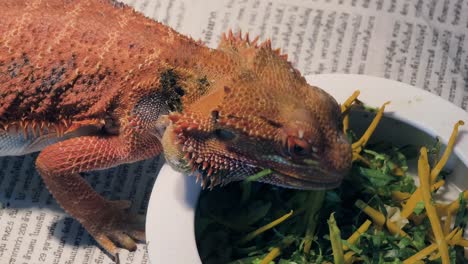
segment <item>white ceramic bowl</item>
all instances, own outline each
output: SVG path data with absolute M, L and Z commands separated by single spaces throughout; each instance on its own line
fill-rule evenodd
M 375 134 L 374 138 L 383 137 L 397 143 L 419 143 L 426 142 L 435 136 L 439 136 L 444 144 L 447 141 L 457 120 L 464 120 L 467 124 L 461 128 L 457 143 L 454 151 L 455 155 L 448 164 L 454 170 L 449 179 L 449 185 L 445 190 L 442 198 L 454 199 L 460 190 L 468 189 L 467 166 L 468 162 L 468 114 L 463 110 L 439 97 L 409 85 L 385 79 L 361 75 L 326 74 L 322 75 L 307 76 L 307 80 L 310 84 L 318 86 L 325 90 L 335 97 L 338 102 L 342 102 L 357 89 L 361 90 L 360 100 L 369 105 L 378 107 L 388 100 L 392 102 L 386 109 L 386 118 Z M 196 245 L 194 227 L 194 218 L 197 201 L 201 189 L 195 182 L 195 178 L 183 175 L 173 170 L 167 164 L 162 167 L 155 184 L 149 203 L 146 225 L 147 246 L 151 263 L 155 264 L 166 263 L 188 263 L 192 264 L 201 263 Z M 358 122 L 366 123 L 365 118 L 358 118 Z

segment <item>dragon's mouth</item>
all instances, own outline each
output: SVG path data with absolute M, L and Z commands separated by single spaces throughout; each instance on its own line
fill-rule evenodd
M 264 168 L 271 168 L 272 173 L 260 179 L 259 181 L 283 187 L 290 188 L 307 190 L 330 189 L 338 187 L 341 183 L 347 171 L 337 171 L 328 168 L 317 161 L 311 163 L 314 164 L 296 164 L 282 160 L 276 160 L 274 161 L 270 160 L 265 161 Z
M 271 173 L 258 179 L 257 181 L 282 187 L 287 188 L 306 190 L 315 190 L 332 189 L 338 187 L 341 183 L 347 171 L 340 172 L 329 169 L 317 162 L 312 162 L 308 164 L 297 164 L 278 158 L 273 159 L 269 158 L 260 162 L 245 162 L 236 169 L 232 170 L 220 170 L 213 174 L 209 173 L 207 169 L 203 169 L 201 165 L 195 165 L 203 187 L 212 187 L 218 185 L 225 185 L 233 181 L 243 180 L 249 176 L 256 174 L 265 169 L 271 169 Z
M 320 172 L 320 177 L 306 177 L 299 175 L 287 173 L 280 172 L 273 170 L 273 173 L 260 180 L 261 181 L 267 183 L 273 184 L 279 186 L 289 188 L 307 190 L 311 190 L 332 189 L 337 187 L 341 184 L 343 177 L 341 174 L 331 172 L 327 172 L 327 174 L 323 174 L 323 172 Z

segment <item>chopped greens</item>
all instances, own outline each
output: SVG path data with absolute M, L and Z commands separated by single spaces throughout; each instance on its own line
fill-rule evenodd
M 424 202 L 420 201 L 416 204 L 416 206 L 413 211 L 415 213 L 413 214 L 420 215 L 422 213 L 425 207 L 424 206 Z
M 377 111 L 377 117 L 363 137 L 359 139 L 350 131 L 346 133 L 353 142 L 353 165 L 350 173 L 339 188 L 327 191 L 310 191 L 292 190 L 254 182 L 272 171 L 268 169 L 250 177 L 245 181 L 231 184 L 225 187 L 202 192 L 196 213 L 195 231 L 200 257 L 204 263 L 255 264 L 348 263 L 404 263 L 467 263 L 464 253 L 464 247 L 468 247 L 468 240 L 463 236 L 468 220 L 468 191 L 462 192 L 458 199 L 449 204 L 440 204 L 432 200 L 432 193 L 446 183 L 443 179 L 446 174 L 442 169 L 453 147 L 458 129 L 462 122 L 457 123 L 445 152 L 439 156 L 440 145 L 438 141 L 427 149 L 422 148 L 420 155 L 417 146 L 394 146 L 385 142 L 367 145 L 368 140 L 382 115 L 383 107 Z M 412 176 L 408 175 L 408 161 L 419 157 L 420 187 L 416 187 Z M 359 93 L 355 94 L 343 104 L 343 114 L 348 111 Z M 346 116 L 344 126 L 347 131 L 349 120 Z

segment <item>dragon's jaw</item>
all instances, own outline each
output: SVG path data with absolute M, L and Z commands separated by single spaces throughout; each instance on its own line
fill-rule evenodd
M 325 172 L 321 170 L 313 170 L 313 168 L 306 178 L 304 175 L 293 174 L 286 172 L 281 172 L 274 170 L 271 174 L 258 180 L 261 182 L 267 183 L 287 188 L 306 190 L 313 190 L 332 189 L 337 187 L 341 184 L 344 174 L 333 172 Z M 311 175 L 317 176 L 312 178 Z
M 202 165 L 195 165 L 195 169 L 190 170 L 201 178 L 202 187 L 207 186 L 207 182 L 209 183 L 209 187 L 213 187 L 217 185 L 221 185 L 223 186 L 234 181 L 244 180 L 249 176 L 256 174 L 266 169 L 270 169 L 271 173 L 260 178 L 257 181 L 282 187 L 295 189 L 310 190 L 332 189 L 338 187 L 341 183 L 346 173 L 344 172 L 329 171 L 319 167 L 309 167 L 298 169 L 297 166 L 276 166 L 270 163 L 266 166 L 257 166 L 250 164 L 246 164 L 234 170 L 220 170 L 215 173 L 208 174 L 208 170 L 202 169 Z M 184 160 L 183 164 L 189 164 L 190 160 Z
M 258 181 L 286 188 L 305 190 L 325 190 L 337 188 L 341 184 L 342 180 L 342 176 L 335 175 L 329 176 L 332 178 L 339 178 L 339 180 L 333 181 L 321 182 L 309 181 L 303 178 L 299 179 L 288 175 L 282 174 L 273 173 L 272 175 Z
M 338 171 L 328 167 L 322 162 L 318 161 L 308 162 L 308 164 L 298 164 L 288 161 L 281 157 L 275 157 L 275 161 L 269 159 L 264 162 L 264 167 L 272 170 L 271 174 L 259 179 L 259 181 L 283 187 L 306 190 L 327 189 L 337 188 L 341 183 L 348 170 L 348 168 Z
M 231 182 L 242 180 L 265 169 L 271 169 L 272 173 L 261 178 L 258 181 L 278 186 L 289 188 L 309 190 L 324 189 L 330 189 L 339 186 L 344 176 L 349 169 L 349 166 L 345 166 L 339 170 L 329 167 L 324 160 L 313 160 L 309 159 L 304 162 L 296 163 L 278 155 L 258 155 L 250 157 L 246 154 L 236 153 L 237 160 L 229 160 L 230 156 L 235 156 L 231 153 L 227 153 L 220 158 L 228 160 L 227 162 L 236 165 L 211 170 L 204 161 L 197 161 L 200 153 L 189 152 L 182 141 L 181 143 L 179 139 L 170 125 L 165 132 L 162 140 L 166 161 L 175 169 L 184 173 L 191 174 L 195 174 L 201 181 L 202 187 L 213 187 L 219 185 L 225 185 Z

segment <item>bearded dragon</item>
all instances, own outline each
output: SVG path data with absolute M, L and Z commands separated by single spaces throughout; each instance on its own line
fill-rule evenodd
M 197 174 L 203 186 L 212 187 L 243 179 L 268 167 L 273 172 L 259 181 L 285 187 L 303 189 L 324 189 L 338 186 L 351 164 L 351 148 L 342 131 L 340 106 L 332 97 L 322 90 L 306 83 L 305 79 L 279 51 L 272 49 L 270 40 L 258 44 L 258 38 L 250 40 L 248 35 L 229 33 L 223 36 L 217 48 L 212 49 L 142 15 L 126 5 L 108 0 L 0 0 L 0 156 L 19 155 L 40 151 L 36 161 L 36 166 L 48 189 L 60 206 L 80 223 L 109 254 L 116 256 L 120 246 L 129 250 L 136 249 L 135 240 L 144 240 L 144 232 L 127 212 L 129 201 L 109 201 L 93 190 L 79 173 L 104 169 L 154 157 L 164 152 L 166 161 L 179 171 Z

